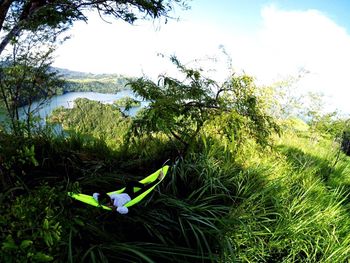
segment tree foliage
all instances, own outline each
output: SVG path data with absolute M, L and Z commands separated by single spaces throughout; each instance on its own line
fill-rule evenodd
M 128 82 L 127 78 L 120 78 L 116 79 L 106 79 L 104 80 L 92 79 L 70 80 L 66 80 L 64 87 L 60 91 L 61 94 L 69 92 L 88 92 L 111 93 L 115 93 L 124 89 L 125 89 L 125 86 Z
M 62 226 L 56 217 L 61 208 L 57 203 L 58 195 L 58 190 L 45 185 L 35 190 L 24 198 L 17 197 L 10 203 L 0 203 L 1 210 L 7 212 L 2 214 L 0 223 L 2 246 L 0 256 L 1 262 L 48 262 L 54 259 L 53 255 L 57 249 L 52 249 L 59 246 L 62 236 Z M 9 224 L 5 223 L 12 222 Z
M 56 73 L 51 70 L 52 56 L 55 47 L 52 43 L 51 34 L 41 34 L 31 33 L 18 36 L 12 46 L 12 52 L 1 61 L 0 74 L 0 99 L 4 102 L 11 124 L 12 131 L 16 133 L 20 133 L 24 131 L 28 134 L 31 132 L 33 117 L 42 104 L 56 93 L 57 89 L 63 86 L 63 81 L 58 77 Z M 37 107 L 33 108 L 32 105 L 35 100 L 40 101 Z M 21 120 L 26 123 L 23 127 Z M 23 112 L 19 112 L 22 106 Z
M 54 30 L 58 33 L 70 27 L 75 20 L 87 20 L 85 13 L 92 10 L 97 10 L 101 17 L 113 17 L 124 20 L 129 23 L 133 23 L 138 19 L 168 17 L 171 10 L 177 5 L 185 6 L 186 1 L 182 0 L 86 0 L 5 0 L 0 2 L 0 32 L 3 36 L 0 41 L 0 55 L 10 41 L 17 37 L 22 31 L 30 31 L 34 32 L 47 29 Z
M 112 17 L 121 19 L 129 23 L 133 23 L 138 19 L 169 17 L 169 12 L 177 5 L 185 6 L 185 1 L 179 0 L 153 0 L 149 1 L 141 0 L 134 1 L 100 0 L 85 0 L 81 1 L 71 0 L 6 0 L 0 2 L 0 43 L 1 67 L 0 71 L 1 77 L 1 97 L 11 119 L 12 130 L 20 131 L 18 106 L 28 105 L 26 129 L 29 134 L 32 110 L 30 106 L 33 100 L 50 97 L 58 87 L 62 86 L 57 77 L 49 68 L 51 61 L 51 55 L 58 41 L 64 41 L 65 38 L 59 39 L 60 33 L 69 28 L 75 20 L 87 20 L 85 13 L 92 10 L 97 10 L 101 17 Z M 95 82 L 104 89 L 110 89 L 116 86 L 112 83 L 105 83 Z M 76 82 L 68 88 L 77 88 Z M 86 85 L 82 88 L 92 88 Z M 10 46 L 5 53 L 3 51 Z
M 146 100 L 150 102 L 149 106 L 141 112 L 133 123 L 133 131 L 136 136 L 143 134 L 158 133 L 160 132 L 166 134 L 170 139 L 179 141 L 185 151 L 201 130 L 204 124 L 220 116 L 226 121 L 221 125 L 229 127 L 238 126 L 238 123 L 234 121 L 233 115 L 239 116 L 244 120 L 245 126 L 257 141 L 262 144 L 266 144 L 268 136 L 273 128 L 277 131 L 277 126 L 271 117 L 267 115 L 260 109 L 255 92 L 255 86 L 252 78 L 246 75 L 239 76 L 233 75 L 224 83 L 220 85 L 215 81 L 204 76 L 200 70 L 187 68 L 175 57 L 171 57 L 172 61 L 183 75 L 184 80 L 181 80 L 163 75 L 157 83 L 145 78 L 141 78 L 130 83 L 132 90 Z M 227 135 L 234 133 L 236 129 L 227 128 Z
M 272 85 L 259 87 L 257 91 L 259 95 L 259 100 L 260 104 L 269 114 L 275 118 L 280 120 L 285 119 L 292 118 L 298 116 L 304 105 L 303 102 L 303 97 L 301 93 L 297 88 L 297 85 L 301 77 L 290 76 L 274 83 Z
M 135 99 L 128 96 L 121 98 L 115 101 L 114 102 L 113 104 L 118 107 L 123 107 L 126 111 L 133 107 L 139 107 L 141 106 L 141 102 Z
M 123 115 L 117 106 L 89 100 L 84 98 L 79 98 L 74 101 L 74 107 L 71 109 L 66 109 L 62 107 L 55 110 L 49 120 L 54 123 L 60 123 L 66 131 L 70 131 L 97 139 L 101 139 L 105 141 L 107 145 L 117 147 L 123 144 L 124 137 L 129 129 L 130 119 L 123 116 Z

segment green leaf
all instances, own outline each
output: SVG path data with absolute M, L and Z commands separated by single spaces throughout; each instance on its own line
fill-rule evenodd
M 85 224 L 83 221 L 77 218 L 72 219 L 74 220 L 74 223 L 78 224 L 76 225 L 84 226 Z
M 47 219 L 45 219 L 43 223 L 43 229 L 48 230 L 49 228 L 49 223 Z
M 33 241 L 29 240 L 23 240 L 20 245 L 20 248 L 23 249 L 24 249 L 33 244 Z
M 6 242 L 5 240 L 2 244 L 2 249 L 5 250 L 14 250 L 18 249 L 18 247 L 15 243 L 11 235 L 10 235 L 6 237 Z
M 13 242 L 10 242 L 6 241 L 8 242 L 3 242 L 2 245 L 2 249 L 5 250 L 14 250 L 18 249 L 17 245 Z
M 48 262 L 53 260 L 53 257 L 45 254 L 41 252 L 36 253 L 33 257 L 33 260 L 39 262 Z

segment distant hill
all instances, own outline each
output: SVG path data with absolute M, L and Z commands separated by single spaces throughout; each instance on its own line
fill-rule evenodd
M 56 72 L 60 75 L 67 79 L 96 79 L 115 78 L 128 78 L 124 76 L 119 74 L 106 74 L 108 73 L 99 74 L 89 73 L 85 72 L 75 71 L 67 69 L 55 67 L 53 67 L 52 70 Z
M 75 71 L 54 67 L 51 70 L 56 72 L 66 80 L 66 84 L 63 89 L 59 90 L 57 94 L 61 94 L 69 92 L 83 91 L 87 91 L 105 93 L 115 93 L 119 91 L 127 88 L 126 85 L 133 78 L 126 77 L 122 75 L 118 74 L 97 74 Z

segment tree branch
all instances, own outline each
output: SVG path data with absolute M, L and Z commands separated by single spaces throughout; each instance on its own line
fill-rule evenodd
M 189 144 L 185 141 L 183 139 L 170 129 L 169 128 L 170 133 L 174 136 L 174 138 L 181 142 L 185 147 Z
M 11 5 L 14 1 L 15 0 L 4 0 L 0 6 L 0 33 L 3 27 L 3 24 L 5 20 L 6 16 Z
M 21 30 L 20 26 L 17 23 L 12 29 L 4 38 L 1 42 L 0 45 L 0 55 L 4 50 L 5 48 L 11 40 L 12 39 L 17 36 L 18 36 Z
M 3 39 L 0 44 L 0 53 L 1 55 L 7 45 L 14 37 L 18 36 L 22 28 L 25 23 L 26 19 L 29 17 L 32 6 L 33 1 L 30 1 L 24 6 L 21 15 L 19 16 L 19 20 L 8 33 Z M 8 10 L 7 8 L 6 13 Z

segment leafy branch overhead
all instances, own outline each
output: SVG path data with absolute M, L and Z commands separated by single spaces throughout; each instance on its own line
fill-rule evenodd
M 150 18 L 154 19 L 162 17 L 168 18 L 175 5 L 187 8 L 185 0 L 115 0 L 5 0 L 0 2 L 0 32 L 2 36 L 0 40 L 0 54 L 2 53 L 11 40 L 15 39 L 23 30 L 38 31 L 48 28 L 60 32 L 70 27 L 74 21 L 79 20 L 87 21 L 86 12 L 96 10 L 101 17 L 112 17 L 123 20 L 129 23 L 133 23 L 138 19 L 145 19 Z
M 24 132 L 29 136 L 34 123 L 32 122 L 35 118 L 35 114 L 40 107 L 50 98 L 56 94 L 57 89 L 63 87 L 64 83 L 60 78 L 51 68 L 53 47 L 46 42 L 42 42 L 42 39 L 35 34 L 28 34 L 23 37 L 18 37 L 17 42 L 12 45 L 11 55 L 6 56 L 2 56 L 0 62 L 0 98 L 7 112 L 7 116 L 10 123 L 10 129 L 16 134 Z M 34 108 L 35 101 L 37 102 Z
M 86 12 L 97 11 L 102 18 L 109 17 L 123 20 L 129 23 L 133 23 L 138 19 L 154 19 L 163 17 L 167 19 L 174 6 L 186 7 L 184 0 L 86 0 L 5 0 L 0 2 L 0 97 L 4 102 L 4 106 L 11 120 L 11 130 L 17 130 L 21 129 L 19 107 L 27 105 L 25 130 L 30 134 L 32 115 L 37 109 L 31 108 L 33 102 L 39 99 L 48 98 L 64 87 L 71 90 L 78 85 L 71 82 L 65 85 L 58 79 L 58 75 L 52 72 L 50 68 L 53 59 L 52 55 L 58 44 L 66 39 L 61 33 L 71 27 L 74 21 L 79 20 L 88 21 Z M 108 83 L 109 89 L 114 87 L 113 83 Z M 95 83 L 100 86 L 107 86 L 100 83 Z
M 257 141 L 262 144 L 266 144 L 269 135 L 272 129 L 278 130 L 277 126 L 269 116 L 259 107 L 257 98 L 255 94 L 255 86 L 252 78 L 246 75 L 238 76 L 233 75 L 225 82 L 221 85 L 209 78 L 203 76 L 201 70 L 191 69 L 184 66 L 175 56 L 170 59 L 177 67 L 184 77 L 184 81 L 164 75 L 160 77 L 157 83 L 145 78 L 141 78 L 129 84 L 133 91 L 138 94 L 145 100 L 150 102 L 149 106 L 139 114 L 133 125 L 133 130 L 136 135 L 147 134 L 154 132 L 163 132 L 169 137 L 180 142 L 186 149 L 195 138 L 204 126 L 207 121 L 220 118 L 229 120 L 224 125 L 231 128 L 226 130 L 226 135 L 230 136 L 232 132 L 237 134 L 237 126 L 242 126 L 242 119 L 244 122 L 244 126 Z

